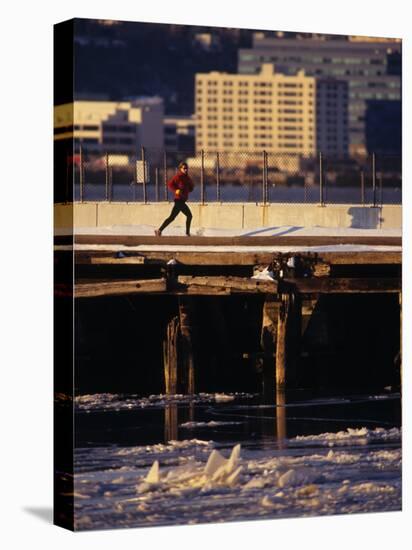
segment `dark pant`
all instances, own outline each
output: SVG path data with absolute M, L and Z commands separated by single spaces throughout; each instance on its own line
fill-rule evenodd
M 159 229 L 162 232 L 177 216 L 181 211 L 186 217 L 186 234 L 190 234 L 190 227 L 192 219 L 192 214 L 189 208 L 185 202 L 181 200 L 176 200 L 175 198 L 173 208 L 170 215 L 162 224 Z

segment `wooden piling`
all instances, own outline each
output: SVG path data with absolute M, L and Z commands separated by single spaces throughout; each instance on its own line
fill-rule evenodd
M 302 301 L 300 293 L 295 293 L 290 295 L 290 305 L 288 318 L 287 335 L 287 340 L 286 344 L 287 348 L 287 383 L 289 387 L 295 387 L 297 384 L 297 378 L 298 362 L 300 357 L 301 341 L 302 311 Z
M 275 375 L 276 381 L 276 391 L 285 388 L 286 382 L 287 336 L 287 328 L 290 305 L 290 298 L 289 294 L 282 294 L 278 313 L 277 332 L 276 359 L 276 371 Z
M 301 335 L 303 336 L 310 322 L 318 301 L 318 296 L 314 299 L 307 299 L 302 301 L 301 316 Z
M 177 316 L 173 316 L 170 320 L 167 325 L 165 338 L 163 344 L 163 359 L 164 367 L 165 393 L 168 395 L 176 394 L 177 390 L 178 376 L 177 377 L 178 365 L 177 359 L 178 359 L 177 351 L 179 327 L 179 320 Z
M 178 412 L 177 403 L 171 403 L 166 405 L 165 410 L 165 443 L 168 443 L 170 441 L 178 439 Z
M 260 344 L 263 351 L 263 390 L 264 398 L 273 402 L 273 398 L 275 389 L 275 360 L 276 352 L 277 330 L 277 325 L 279 310 L 279 304 L 273 295 L 265 295 L 262 313 L 262 324 Z
M 286 421 L 286 398 L 284 390 L 280 389 L 276 391 L 276 398 L 275 402 L 276 406 L 276 437 L 278 444 L 278 448 L 281 449 L 285 447 L 285 441 L 287 436 Z
M 185 296 L 179 296 L 179 308 L 180 330 L 181 340 L 180 338 L 179 362 L 181 366 L 180 370 L 183 389 L 184 392 L 188 394 L 194 394 L 195 390 L 195 370 L 193 346 L 194 318 L 194 306 L 193 299 Z

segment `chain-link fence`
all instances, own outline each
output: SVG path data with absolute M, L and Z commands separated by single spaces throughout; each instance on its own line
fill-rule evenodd
M 190 196 L 190 202 L 210 203 L 215 202 L 234 203 L 238 202 L 269 203 L 362 204 L 367 205 L 402 204 L 402 169 L 400 156 L 375 153 L 361 157 L 340 157 L 322 153 L 304 155 L 271 153 L 264 151 L 238 152 L 217 152 L 201 151 L 196 154 L 184 151 L 170 152 L 156 149 L 143 148 L 134 156 L 108 153 L 102 154 L 91 153 L 81 148 L 78 154 L 67 158 L 67 165 L 63 174 L 64 182 L 58 196 L 65 195 L 64 200 L 95 201 L 157 202 L 172 200 L 172 194 L 166 184 L 175 173 L 180 161 L 185 160 L 189 167 L 189 173 L 196 186 Z M 69 188 L 74 180 L 74 190 Z

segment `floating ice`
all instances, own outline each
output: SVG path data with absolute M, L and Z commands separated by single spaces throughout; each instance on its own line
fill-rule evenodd
M 226 460 L 217 450 L 213 450 L 210 455 L 204 470 L 205 475 L 210 476 L 214 475 L 215 472 L 221 467 L 226 464 Z
M 232 393 L 228 394 L 220 393 L 201 393 L 193 395 L 185 395 L 181 394 L 165 395 L 161 394 L 144 397 L 133 394 L 118 394 L 103 393 L 99 394 L 88 394 L 75 396 L 75 408 L 77 412 L 84 412 L 108 410 L 113 410 L 117 411 L 126 410 L 148 408 L 160 408 L 172 404 L 184 404 L 188 403 L 193 404 L 199 403 L 222 402 L 234 401 L 236 399 L 250 399 L 255 397 L 255 394 L 245 393 Z
M 226 421 L 217 421 L 201 422 L 192 421 L 181 424 L 180 425 L 181 428 L 190 429 L 199 428 L 205 428 L 210 427 L 210 428 L 223 426 L 228 425 L 237 425 L 242 423 L 240 422 L 230 421 L 224 422 Z
M 226 472 L 230 473 L 234 471 L 238 463 L 240 456 L 240 452 L 241 446 L 242 445 L 238 444 L 233 449 L 230 457 L 227 463 L 226 468 Z
M 325 442 L 326 444 L 335 443 L 343 443 L 347 442 L 351 443 L 355 440 L 361 441 L 363 440 L 367 442 L 371 440 L 399 440 L 401 437 L 401 429 L 395 427 L 388 430 L 381 428 L 376 428 L 372 430 L 364 427 L 358 429 L 352 428 L 348 428 L 344 431 L 340 431 L 336 433 L 323 433 L 318 435 L 300 436 L 295 437 L 295 441 L 304 442 Z
M 227 451 L 214 449 L 214 443 L 194 440 L 127 448 L 109 448 L 76 449 L 75 457 L 77 468 L 75 481 L 76 501 L 76 524 L 78 528 L 86 529 L 119 525 L 119 518 L 128 526 L 176 524 L 176 516 L 192 523 L 208 521 L 249 519 L 400 510 L 402 494 L 400 432 L 398 428 L 368 430 L 364 428 L 330 434 L 329 442 L 334 443 L 334 449 L 316 449 L 324 434 L 300 441 L 288 440 L 288 449 L 280 451 L 274 446 L 256 449 L 247 445 L 240 458 L 240 444 Z M 345 448 L 338 449 L 336 442 L 341 440 Z M 359 445 L 359 439 L 366 440 L 367 445 Z
M 219 393 L 216 393 L 214 396 L 216 402 L 221 402 L 232 401 L 236 398 L 232 395 L 223 394 Z
M 300 485 L 308 483 L 309 479 L 308 473 L 303 470 L 299 470 L 291 469 L 285 473 L 280 476 L 278 480 L 278 484 L 281 488 Z
M 146 483 L 159 483 L 160 478 L 159 473 L 159 463 L 156 459 L 153 464 L 148 474 L 145 479 Z
M 154 461 L 147 475 L 140 484 L 137 485 L 136 489 L 138 493 L 144 493 L 148 491 L 157 489 L 163 485 L 167 485 L 167 488 L 172 491 L 180 490 L 180 492 L 190 488 L 210 488 L 217 484 L 227 486 L 234 486 L 238 481 L 243 467 L 238 465 L 240 457 L 240 444 L 233 447 L 229 460 L 224 458 L 220 452 L 214 449 L 211 453 L 204 468 L 199 464 L 192 461 L 185 465 L 180 466 L 169 471 L 163 478 L 160 474 L 159 464 L 158 460 Z

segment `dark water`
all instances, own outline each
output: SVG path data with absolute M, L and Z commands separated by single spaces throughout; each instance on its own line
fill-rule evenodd
M 278 395 L 276 404 L 263 403 L 258 395 L 202 394 L 191 397 L 177 397 L 97 394 L 78 398 L 76 404 L 75 507 L 76 529 L 87 529 L 163 525 L 361 512 L 399 510 L 401 506 L 401 418 L 400 395 L 388 388 L 365 394 L 317 395 L 300 392 Z M 233 466 L 227 474 L 206 475 L 208 460 L 216 449 L 227 460 L 232 452 Z M 161 472 L 154 483 L 146 483 L 149 470 L 156 460 Z
M 304 392 L 294 392 L 284 396 L 285 404 L 266 404 L 256 394 L 222 394 L 222 402 L 216 401 L 214 396 L 219 394 L 202 394 L 193 398 L 180 396 L 171 399 L 164 396 L 152 396 L 151 402 L 134 395 L 116 395 L 110 404 L 99 399 L 98 395 L 91 397 L 88 405 L 87 398 L 77 410 L 76 446 L 98 445 L 141 445 L 165 443 L 170 439 L 184 440 L 189 436 L 201 439 L 213 433 L 214 440 L 223 442 L 227 440 L 241 442 L 254 438 L 257 444 L 262 440 L 278 437 L 276 427 L 279 422 L 279 414 L 283 415 L 283 436 L 291 438 L 300 435 L 314 435 L 325 432 L 333 432 L 348 428 L 400 426 L 400 394 L 385 391 L 374 394 L 331 396 L 314 396 Z M 188 428 L 186 423 L 228 423 L 214 427 L 194 426 Z M 229 401 L 223 401 L 226 395 Z

